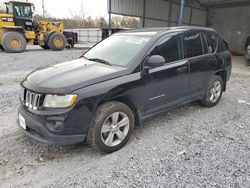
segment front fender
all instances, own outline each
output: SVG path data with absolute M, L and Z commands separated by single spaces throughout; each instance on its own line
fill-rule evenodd
M 79 97 L 79 99 L 78 103 L 81 105 L 85 105 L 89 106 L 90 110 L 93 116 L 95 112 L 97 107 L 102 104 L 109 101 L 114 100 L 120 101 L 123 102 L 132 108 L 134 108 L 132 110 L 136 109 L 136 113 L 142 110 L 144 106 L 143 99 L 144 101 L 144 93 L 146 92 L 143 92 L 144 84 L 140 73 L 136 73 L 128 75 L 113 79 L 86 87 L 77 90 L 72 93 L 77 93 Z
M 49 38 L 51 35 L 52 34 L 56 32 L 57 31 L 50 31 L 50 33 L 49 31 L 47 35 L 45 35 L 44 41 L 47 42 L 48 42 Z

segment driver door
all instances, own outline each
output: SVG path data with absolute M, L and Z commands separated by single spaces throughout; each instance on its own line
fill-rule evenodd
M 169 35 L 160 39 L 150 54 L 150 56 L 155 55 L 160 55 L 165 58 L 166 62 L 163 66 L 155 68 L 149 69 L 144 75 L 145 82 L 146 86 L 146 96 L 145 114 L 146 116 L 172 106 L 174 106 L 185 101 L 186 93 L 187 95 L 188 75 L 189 69 L 188 65 L 188 61 L 184 58 L 182 44 L 182 34 L 175 34 Z

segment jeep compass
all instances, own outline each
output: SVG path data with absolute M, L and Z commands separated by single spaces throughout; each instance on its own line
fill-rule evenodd
M 231 72 L 231 55 L 228 51 L 224 41 L 214 30 L 209 28 L 182 26 L 183 27 L 143 29 L 119 32 L 97 44 L 78 59 L 33 71 L 21 83 L 20 106 L 18 112 L 18 126 L 29 136 L 35 139 L 46 143 L 64 145 L 86 142 L 102 152 L 110 153 L 122 148 L 127 142 L 133 131 L 135 124 L 140 124 L 145 119 L 157 113 L 195 101 L 200 101 L 204 106 L 212 107 L 218 104 L 229 80 Z

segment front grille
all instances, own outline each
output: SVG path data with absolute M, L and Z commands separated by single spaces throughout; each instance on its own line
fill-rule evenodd
M 24 105 L 28 108 L 35 110 L 37 110 L 41 105 L 42 94 L 36 93 L 32 91 L 25 89 L 24 89 L 22 93 L 23 94 L 22 101 Z

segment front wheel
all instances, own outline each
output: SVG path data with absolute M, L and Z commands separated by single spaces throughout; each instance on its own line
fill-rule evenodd
M 211 79 L 209 83 L 204 96 L 202 100 L 201 101 L 202 104 L 207 107 L 211 107 L 216 106 L 219 102 L 221 98 L 223 90 L 224 83 L 221 77 L 217 75 L 214 75 Z
M 67 44 L 67 40 L 63 34 L 61 33 L 56 32 L 54 33 L 53 33 L 50 35 L 47 43 L 48 47 L 54 51 L 59 51 L 63 50 L 66 46 Z
M 134 127 L 134 115 L 131 109 L 126 105 L 122 103 L 118 102 L 107 102 L 98 108 L 93 122 L 93 126 L 90 128 L 88 136 L 88 142 L 96 149 L 102 152 L 111 153 L 120 149 L 126 144 L 133 131 Z

